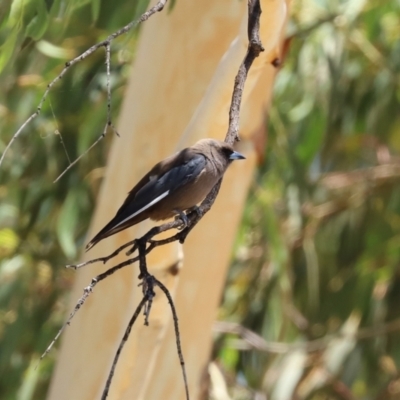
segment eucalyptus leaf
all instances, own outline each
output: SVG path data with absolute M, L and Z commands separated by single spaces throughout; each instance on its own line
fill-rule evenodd
M 47 29 L 49 22 L 49 15 L 44 1 L 37 1 L 36 4 L 36 14 L 27 26 L 25 31 L 25 35 L 32 38 L 34 40 L 39 40 L 43 36 Z
M 62 207 L 57 223 L 57 234 L 59 242 L 65 254 L 69 258 L 73 258 L 77 255 L 77 250 L 75 242 L 75 231 L 77 226 L 78 220 L 78 209 L 77 205 L 79 201 L 79 197 L 78 192 L 72 189 L 68 194 L 65 201 L 62 206 Z
M 6 40 L 0 47 L 0 73 L 2 72 L 5 67 L 11 59 L 14 53 L 18 37 L 18 31 L 15 29 L 11 31 Z
M 98 19 L 100 13 L 101 5 L 101 0 L 92 0 L 91 2 L 92 20 L 94 22 L 96 22 Z

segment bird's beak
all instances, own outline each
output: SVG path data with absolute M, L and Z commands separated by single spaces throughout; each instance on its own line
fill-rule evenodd
M 230 155 L 229 159 L 232 160 L 237 160 L 243 159 L 247 158 L 240 153 L 235 151 Z

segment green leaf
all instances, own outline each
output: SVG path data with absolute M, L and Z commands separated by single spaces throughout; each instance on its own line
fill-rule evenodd
M 66 200 L 63 205 L 61 212 L 58 218 L 57 225 L 57 233 L 58 239 L 62 249 L 68 258 L 73 258 L 76 256 L 77 250 L 75 243 L 75 230 L 78 220 L 78 209 L 77 204 L 79 200 L 78 192 L 75 190 L 71 190 L 67 196 Z
M 0 74 L 10 60 L 14 52 L 14 50 L 16 46 L 18 35 L 18 31 L 17 29 L 13 29 L 9 35 L 6 40 L 0 48 Z
M 43 54 L 49 57 L 54 58 L 63 59 L 67 60 L 73 58 L 76 54 L 72 51 L 74 50 L 69 50 L 59 46 L 57 46 L 49 42 L 44 40 L 40 40 L 36 45 L 37 49 Z
M 22 23 L 22 19 L 24 6 L 24 0 L 13 0 L 11 4 L 10 12 L 8 18 L 8 26 L 12 26 L 19 25 Z
M 18 391 L 17 396 L 17 400 L 30 400 L 34 398 L 35 390 L 37 387 L 39 381 L 41 371 L 38 367 L 38 357 L 32 357 L 31 361 L 28 367 L 24 372 L 24 374 L 21 385 Z
M 92 21 L 95 22 L 97 21 L 100 13 L 101 1 L 102 0 L 92 0 L 91 5 L 92 17 Z
M 49 23 L 49 16 L 45 4 L 42 0 L 36 3 L 36 14 L 27 26 L 25 33 L 27 37 L 31 37 L 35 41 L 40 39 L 46 31 Z

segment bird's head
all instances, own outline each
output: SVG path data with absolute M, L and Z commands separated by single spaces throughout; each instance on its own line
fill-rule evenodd
M 217 157 L 221 160 L 229 164 L 230 163 L 235 160 L 240 160 L 245 158 L 242 154 L 234 150 L 232 146 L 225 142 L 213 139 L 202 139 L 196 143 L 193 147 L 195 149 L 206 155 L 209 154 L 210 156 Z

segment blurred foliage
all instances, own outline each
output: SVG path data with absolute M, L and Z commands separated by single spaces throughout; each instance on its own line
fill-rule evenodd
M 272 107 L 269 114 L 267 155 L 257 174 L 246 209 L 220 313 L 220 319 L 233 322 L 225 325 L 217 338 L 214 351 L 216 364 L 226 377 L 230 397 L 212 395 L 213 399 L 266 399 L 270 400 L 305 399 L 400 399 L 400 393 L 400 65 L 400 2 L 396 0 L 383 1 L 371 0 L 305 0 L 292 3 L 292 19 L 289 26 L 289 50 L 283 67 L 277 76 Z
M 57 331 L 67 313 L 65 296 L 72 284 L 73 272 L 63 269 L 64 265 L 73 260 L 82 246 L 94 206 L 94 201 L 103 173 L 111 133 L 76 166 L 57 183 L 52 183 L 70 162 L 91 145 L 101 135 L 106 119 L 106 75 L 103 48 L 84 61 L 74 66 L 52 90 L 39 116 L 27 126 L 8 152 L 0 173 L 0 398 L 24 400 L 44 398 L 52 369 L 56 352 L 52 352 L 36 369 L 38 359 Z M 55 78 L 67 61 L 137 17 L 140 10 L 147 7 L 148 0 L 127 1 L 123 0 L 1 0 L 0 6 L 0 154 L 19 127 L 35 110 L 49 82 Z M 111 76 L 113 103 L 113 113 L 118 109 L 134 54 L 136 34 L 131 32 L 113 42 Z
M 302 0 L 293 3 L 286 60 L 278 75 L 269 117 L 267 154 L 257 174 L 245 212 L 219 317 L 230 322 L 219 326 L 210 373 L 213 399 L 393 399 L 400 395 L 400 311 L 399 306 L 400 212 L 400 0 Z M 38 358 L 55 334 L 67 312 L 65 297 L 72 283 L 73 273 L 61 267 L 74 259 L 81 248 L 103 172 L 111 133 L 56 185 L 51 182 L 101 134 L 104 125 L 106 104 L 104 54 L 101 50 L 69 71 L 52 91 L 39 117 L 24 130 L 9 152 L 0 173 L 0 399 L 26 400 L 45 396 L 56 352 L 51 352 L 35 370 Z M 0 153 L 39 101 L 48 83 L 60 72 L 65 62 L 136 17 L 148 1 L 62 0 L 3 0 L 0 4 Z M 117 115 L 129 66 L 134 56 L 135 34 L 131 33 L 112 43 L 113 112 Z M 225 398 L 215 387 L 225 382 Z

